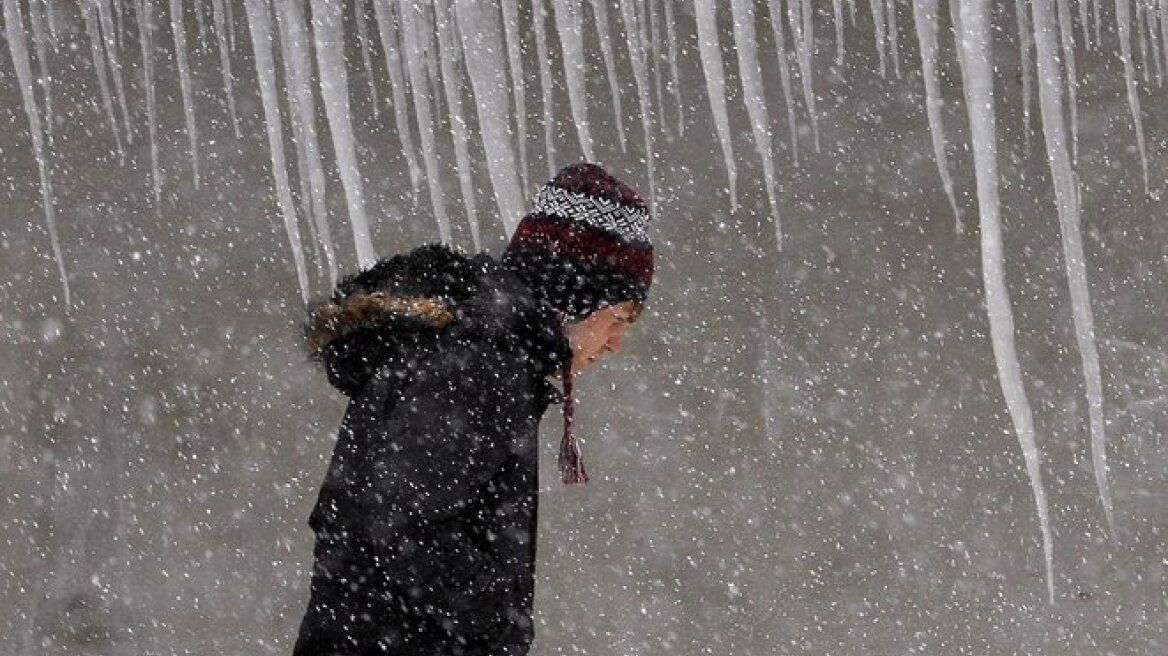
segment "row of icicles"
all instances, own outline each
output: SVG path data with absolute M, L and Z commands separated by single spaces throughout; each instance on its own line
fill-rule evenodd
M 523 213 L 528 166 L 527 72 L 522 67 L 518 0 L 484 3 L 471 0 L 372 0 L 356 3 L 354 22 L 375 112 L 379 105 L 370 45 L 377 34 L 389 79 L 387 101 L 415 191 L 424 178 L 442 240 L 452 237 L 435 146 L 439 92 L 445 103 L 462 201 L 476 250 L 480 241 L 469 152 L 468 112 L 475 112 L 495 201 L 508 233 Z M 303 300 L 308 303 L 309 287 L 298 216 L 305 217 L 313 248 L 327 264 L 330 286 L 337 281 L 337 258 L 326 215 L 324 167 L 316 122 L 318 93 L 322 102 L 360 266 L 367 267 L 378 259 L 370 237 L 350 113 L 343 10 L 340 0 L 241 0 L 255 63 L 278 207 L 292 251 Z M 1088 404 L 1091 452 L 1098 489 L 1109 530 L 1116 531 L 1106 465 L 1101 383 L 1080 227 L 1080 200 L 1074 165 L 1078 153 L 1076 39 L 1088 49 L 1101 46 L 1103 9 L 1096 0 L 1015 0 L 1027 133 L 1035 84 L 1056 201 L 1066 270 Z M 627 148 L 614 51 L 623 41 L 633 73 L 651 198 L 655 200 L 654 135 L 665 126 L 663 107 L 672 101 L 679 135 L 685 128 L 680 88 L 674 0 L 620 0 L 614 3 L 617 40 L 610 31 L 609 2 L 589 0 L 590 17 L 582 0 L 532 0 L 531 11 L 549 174 L 555 162 L 551 100 L 553 85 L 546 26 L 550 18 L 560 41 L 562 69 L 581 155 L 594 160 L 585 77 L 584 38 L 595 38 L 603 59 L 620 147 Z M 691 0 L 707 97 L 724 160 L 732 209 L 737 209 L 736 156 L 730 131 L 723 51 L 734 51 L 743 100 L 761 163 L 778 245 L 781 240 L 773 147 L 762 62 L 773 56 L 783 97 L 793 163 L 798 165 L 795 74 L 817 153 L 820 141 L 813 84 L 816 11 L 810 0 L 769 1 L 762 17 L 771 28 L 776 52 L 760 55 L 753 0 L 729 1 L 733 43 L 719 43 L 718 17 L 728 9 L 712 0 Z M 1015 350 L 1013 320 L 1004 271 L 993 107 L 991 19 L 988 0 L 955 0 L 948 3 L 948 23 L 956 42 L 975 163 L 983 272 L 993 349 L 1003 392 L 1025 461 L 1039 516 L 1049 599 L 1055 598 L 1050 524 L 1031 412 Z M 2 0 L 7 41 L 21 90 L 39 174 L 47 229 L 68 305 L 71 295 L 56 229 L 48 161 L 52 146 L 52 87 L 47 52 L 60 43 L 57 9 L 47 0 L 29 0 L 27 18 L 19 0 Z M 183 0 L 167 0 L 163 10 L 152 0 L 132 0 L 145 98 L 155 208 L 161 205 L 153 51 L 163 22 L 173 43 L 195 186 L 200 187 L 199 148 Z M 102 102 L 120 156 L 126 143 L 134 138 L 122 67 L 130 9 L 117 0 L 84 0 L 81 9 Z M 938 70 L 942 18 L 938 0 L 912 0 L 912 14 L 920 51 L 928 121 L 941 182 L 960 231 L 961 217 L 947 161 Z M 227 109 L 236 137 L 241 139 L 230 56 L 236 48 L 234 5 L 228 0 L 211 0 L 209 23 L 201 3 L 194 3 L 199 45 L 206 51 L 211 37 L 218 53 Z M 1135 17 L 1145 84 L 1154 65 L 1156 82 L 1162 86 L 1168 51 L 1168 0 L 1138 0 Z M 1114 0 L 1115 25 L 1145 186 L 1149 177 L 1134 66 L 1131 0 Z M 880 73 L 900 75 L 898 0 L 869 0 Z M 835 63 L 845 57 L 845 23 L 855 21 L 856 0 L 831 0 Z M 299 194 L 293 193 L 284 146 L 286 116 L 294 145 Z M 26 42 L 26 24 L 36 56 L 32 57 Z M 283 108 L 277 76 L 283 74 Z

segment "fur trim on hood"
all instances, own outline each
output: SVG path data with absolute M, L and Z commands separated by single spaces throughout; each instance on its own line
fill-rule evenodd
M 409 361 L 431 351 L 440 339 L 450 338 L 467 342 L 484 340 L 499 348 L 523 348 L 534 362 L 538 373 L 547 374 L 561 369 L 571 358 L 571 349 L 561 329 L 555 309 L 539 301 L 518 277 L 485 252 L 470 258 L 439 243 L 379 261 L 373 266 L 341 280 L 330 297 L 311 303 L 303 332 L 310 358 L 323 363 L 331 385 L 352 397 L 381 366 L 406 367 Z

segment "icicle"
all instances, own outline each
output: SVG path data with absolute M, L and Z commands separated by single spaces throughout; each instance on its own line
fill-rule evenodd
M 108 0 L 113 6 L 113 11 L 116 27 L 113 32 L 115 36 L 114 41 L 116 48 L 120 50 L 122 47 L 122 34 L 124 30 L 124 18 L 120 0 Z M 109 7 L 106 7 L 106 11 L 109 12 Z M 107 0 L 100 0 L 104 2 Z
M 1094 40 L 1097 45 L 1102 43 L 1101 35 L 1102 27 L 1102 7 L 1101 9 L 1102 0 L 1092 0 L 1094 17 Z
M 653 142 L 653 129 L 652 108 L 649 95 L 648 80 L 644 51 L 642 28 L 638 23 L 633 0 L 621 0 L 620 8 L 639 101 L 644 144 L 644 155 L 646 163 L 651 207 L 656 206 L 655 156 Z
M 643 12 L 642 24 L 648 24 L 649 34 L 648 43 L 650 47 L 650 57 L 652 65 L 656 98 L 656 104 L 661 114 L 661 120 L 664 121 L 664 112 L 665 100 L 662 81 L 662 56 L 660 48 L 661 39 L 660 18 L 657 4 L 657 0 L 646 0 L 647 6 Z
M 554 123 L 552 103 L 552 85 L 550 61 L 546 40 L 546 17 L 545 0 L 533 0 L 533 20 L 540 80 L 546 155 L 546 162 L 550 177 L 554 176 L 556 165 L 554 137 Z
M 48 29 L 50 43 L 55 47 L 58 45 L 58 28 L 52 3 L 48 0 L 41 0 Z
M 98 81 L 100 94 L 110 125 L 114 138 L 120 162 L 124 163 L 125 153 L 115 114 L 106 73 L 106 66 L 102 50 L 102 39 L 96 16 L 96 4 L 89 3 L 84 6 L 83 14 L 90 43 L 91 56 Z
M 484 149 L 500 218 L 508 235 L 512 233 L 524 212 L 524 204 L 516 173 L 516 165 L 509 134 L 509 98 L 507 92 L 507 73 L 502 54 L 504 45 L 495 9 L 472 0 L 455 0 L 456 20 L 475 100 Z
M 428 34 L 423 16 L 419 15 L 419 7 L 411 0 L 401 0 L 399 6 L 404 44 L 404 55 L 413 104 L 418 125 L 428 188 L 433 212 L 438 225 L 440 240 L 449 244 L 452 240 L 450 224 L 447 215 L 441 183 L 442 172 L 439 167 L 436 155 L 436 148 L 430 102 L 431 95 L 423 58 L 422 34 Z
M 887 26 L 887 32 L 889 40 L 890 50 L 890 54 L 893 64 L 894 70 L 894 74 L 898 79 L 901 75 L 899 61 L 899 33 L 897 21 L 897 13 L 896 0 L 887 0 L 887 8 L 886 12 Z
M 681 86 L 677 64 L 677 39 L 675 28 L 673 9 L 673 0 L 664 0 L 665 10 L 665 21 L 667 37 L 671 85 L 675 100 L 678 123 L 678 137 L 684 135 L 684 120 L 683 105 L 680 90 Z M 623 148 L 623 134 L 622 136 L 622 150 Z
M 303 165 L 300 181 L 301 196 L 310 198 L 310 211 L 306 213 L 316 227 L 316 238 L 324 252 L 329 274 L 329 288 L 335 287 L 338 276 L 337 256 L 329 225 L 326 198 L 326 180 L 316 127 L 317 112 L 313 93 L 311 48 L 303 11 L 303 2 L 282 2 L 276 12 L 286 89 L 295 143 L 298 149 L 298 169 Z
M 229 48 L 231 52 L 235 52 L 236 47 L 235 26 L 234 12 L 233 8 L 234 4 L 231 0 L 227 0 L 224 5 L 226 12 L 226 17 L 227 35 L 229 43 Z
M 309 296 L 309 286 L 300 234 L 291 195 L 286 169 L 283 145 L 283 133 L 276 88 L 276 76 L 271 48 L 272 34 L 267 0 L 245 0 L 244 4 L 252 42 L 271 161 L 278 202 L 291 248 L 303 302 L 307 307 Z M 286 6 L 293 6 L 289 1 Z
M 959 235 L 962 231 L 961 217 L 949 170 L 941 111 L 942 103 L 939 74 L 937 69 L 938 53 L 938 14 L 937 0 L 913 0 L 914 19 L 920 47 L 922 71 L 925 89 L 927 116 L 932 139 L 935 160 L 941 179 L 943 187 L 955 219 L 956 231 Z
M 1087 50 L 1091 50 L 1093 46 L 1090 36 L 1089 21 L 1089 0 L 1077 0 L 1077 4 L 1079 9 L 1079 20 L 1083 37 L 1084 45 Z
M 203 2 L 195 2 L 194 7 L 194 12 L 196 20 L 197 38 L 198 48 L 202 51 L 206 51 L 207 47 L 207 41 L 206 37 L 207 29 L 203 13 Z
M 187 55 L 182 0 L 170 0 L 170 9 L 171 23 L 174 40 L 177 67 L 179 72 L 181 94 L 183 103 L 185 122 L 193 171 L 193 183 L 196 190 L 200 185 L 199 161 L 197 145 L 198 137 L 194 111 L 191 78 Z
M 789 66 L 785 41 L 781 3 L 777 0 L 768 3 L 773 34 L 775 39 L 781 86 L 787 115 L 793 164 L 799 166 L 798 136 L 795 117 L 795 106 L 791 83 Z
M 620 92 L 617 82 L 614 54 L 608 30 L 609 24 L 605 0 L 591 0 L 591 4 L 594 14 L 594 24 L 596 28 L 600 47 L 606 70 L 613 105 L 613 109 L 619 141 L 622 152 L 627 152 L 620 97 Z M 674 45 L 671 37 L 670 45 L 671 53 Z
M 1147 28 L 1146 11 L 1141 0 L 1136 0 L 1135 15 L 1135 21 L 1137 29 L 1137 37 L 1140 54 L 1140 69 L 1142 73 L 1143 81 L 1145 85 L 1150 83 L 1149 72 L 1150 74 L 1150 65 L 1148 56 L 1147 39 Z
M 131 118 L 127 107 L 125 90 L 122 78 L 122 68 L 118 56 L 119 44 L 114 35 L 120 34 L 120 30 L 116 28 L 110 14 L 110 9 L 105 0 L 97 0 L 96 5 L 100 22 L 110 74 L 113 80 L 116 100 L 121 111 L 126 130 L 126 143 L 133 143 L 133 132 L 131 126 Z
M 1131 52 L 1131 21 L 1129 0 L 1115 0 L 1116 14 L 1116 19 L 1120 44 L 1121 58 L 1123 64 L 1126 90 L 1134 127 L 1143 175 L 1145 194 L 1149 188 L 1149 177 L 1146 148 L 1138 92 L 1135 83 Z
M 737 212 L 736 165 L 729 125 L 725 87 L 724 69 L 717 32 L 716 8 L 713 0 L 693 0 L 700 57 L 706 81 L 706 87 L 728 177 L 728 188 L 732 210 Z
M 51 75 L 48 67 L 47 38 L 42 12 L 48 9 L 43 0 L 33 0 L 29 6 L 29 21 L 36 50 L 40 84 L 44 98 L 45 106 L 44 133 L 47 150 L 51 150 L 53 146 L 53 134 L 54 120 L 52 106 L 52 96 Z
M 1158 0 L 1158 7 L 1160 34 L 1160 48 L 1162 53 L 1166 68 L 1168 68 L 1168 0 Z
M 12 58 L 25 111 L 27 116 L 34 155 L 37 162 L 41 195 L 50 242 L 63 287 L 65 306 L 71 306 L 71 295 L 68 278 L 56 228 L 52 184 L 46 154 L 43 147 L 39 111 L 33 92 L 33 82 L 27 46 L 25 41 L 23 15 L 18 0 L 3 0 L 3 11 L 8 48 Z
M 1069 96 L 1069 105 L 1071 121 L 1072 145 L 1072 160 L 1077 162 L 1078 150 L 1078 120 L 1077 93 L 1078 85 L 1074 51 L 1073 18 L 1070 12 L 1069 0 L 1057 0 L 1058 19 L 1064 58 L 1064 66 L 1066 67 Z
M 874 35 L 878 57 L 879 67 L 879 71 L 881 78 L 886 78 L 886 56 L 885 52 L 886 36 L 886 30 L 884 18 L 884 10 L 885 0 L 869 0 L 874 26 Z M 950 5 L 955 5 L 958 0 L 950 0 Z
M 1023 384 L 1021 369 L 1015 348 L 1012 312 L 1005 278 L 1001 220 L 999 213 L 998 178 L 991 41 L 987 0 L 960 0 L 960 29 L 958 42 L 967 66 L 963 82 L 968 110 L 976 176 L 981 236 L 983 277 L 993 350 L 1004 397 L 1022 450 L 1036 505 L 1043 545 L 1048 598 L 1053 605 L 1055 597 L 1053 562 L 1053 549 L 1047 500 L 1040 468 L 1040 455 L 1035 437 L 1032 414 Z
M 811 122 L 815 152 L 820 152 L 818 121 L 813 85 L 813 65 L 811 57 L 811 51 L 813 40 L 813 16 L 809 0 L 788 0 L 788 13 L 796 54 L 796 59 L 799 67 L 804 99 Z
M 964 51 L 960 46 L 961 33 L 961 20 L 959 4 L 962 0 L 949 0 L 948 4 L 952 28 L 957 46 L 956 49 L 956 59 L 958 64 L 962 79 L 964 79 L 968 76 Z
M 1031 145 L 1031 124 L 1032 70 L 1031 52 L 1033 48 L 1032 35 L 1028 13 L 1028 0 L 1015 0 L 1016 21 L 1021 63 L 1024 147 L 1024 152 L 1029 156 Z
M 510 77 L 517 121 L 520 185 L 522 189 L 528 189 L 527 124 L 524 75 L 520 45 L 519 29 L 518 0 L 503 0 L 502 5 L 504 31 L 510 68 Z M 468 205 L 468 212 L 472 209 Z
M 472 168 L 468 145 L 469 141 L 467 126 L 462 106 L 461 89 L 465 86 L 458 67 L 459 49 L 456 36 L 452 37 L 452 32 L 457 29 L 449 0 L 435 0 L 436 27 L 442 84 L 448 107 L 451 131 L 455 150 L 457 175 L 459 179 L 461 193 L 471 232 L 473 247 L 477 251 L 482 249 L 472 176 Z
M 769 130 L 770 119 L 765 102 L 765 90 L 757 53 L 754 12 L 750 0 L 732 0 L 731 5 L 734 35 L 744 101 L 746 106 L 755 143 L 762 161 L 767 194 L 775 230 L 777 249 L 782 250 L 782 232 L 776 190 L 775 170 L 771 149 L 772 145 Z
M 155 94 L 153 59 L 153 17 L 148 0 L 136 0 L 137 19 L 139 31 L 139 41 L 143 66 L 143 86 L 145 94 L 150 151 L 152 187 L 155 212 L 160 216 L 161 212 L 161 188 L 162 184 L 157 141 L 157 106 Z
M 359 263 L 362 268 L 370 266 L 376 261 L 377 255 L 371 241 L 364 205 L 361 175 L 350 118 L 348 77 L 343 56 L 344 37 L 342 19 L 343 4 L 338 0 L 311 0 L 313 35 L 321 94 L 344 193 Z
M 1097 485 L 1109 530 L 1115 536 L 1112 500 L 1107 477 L 1106 450 L 1102 403 L 1102 385 L 1082 242 L 1078 186 L 1072 163 L 1068 155 L 1062 113 L 1062 83 L 1053 36 L 1055 22 L 1050 0 L 1032 0 L 1039 80 L 1040 104 L 1046 148 L 1054 187 L 1064 254 L 1064 260 L 1070 291 L 1076 336 L 1081 358 L 1088 405 L 1092 460 Z
M 836 45 L 836 54 L 835 63 L 837 67 L 843 65 L 845 52 L 844 37 L 843 5 L 842 0 L 833 0 L 833 21 L 835 29 Z
M 213 20 L 219 54 L 220 65 L 229 114 L 235 136 L 237 141 L 241 140 L 240 130 L 233 89 L 233 76 L 231 66 L 231 60 L 228 48 L 226 33 L 229 29 L 225 23 L 224 0 L 212 0 Z
M 1155 75 L 1158 88 L 1162 87 L 1164 78 L 1164 70 L 1161 46 L 1161 36 L 1160 31 L 1162 27 L 1160 22 L 1161 14 L 1161 8 L 1158 4 L 1159 0 L 1149 0 L 1149 4 L 1146 8 L 1148 15 L 1148 22 L 1151 56 L 1154 62 L 1156 71 Z
M 370 50 L 370 41 L 367 24 L 367 19 L 364 2 L 358 1 L 354 7 L 356 29 L 360 46 L 364 70 L 368 85 L 374 119 L 379 118 L 379 104 L 376 86 L 374 79 Z
M 386 67 L 390 78 L 392 102 L 397 133 L 402 145 L 402 153 L 405 157 L 410 177 L 413 200 L 416 204 L 416 193 L 420 183 L 421 175 L 415 152 L 406 105 L 405 90 L 397 40 L 397 34 L 393 24 L 393 17 L 390 0 L 374 0 L 375 16 L 386 62 Z
M 563 65 L 572 117 L 584 157 L 588 162 L 593 160 L 592 142 L 587 115 L 587 94 L 585 86 L 585 75 L 586 69 L 583 52 L 582 34 L 579 0 L 554 0 L 552 4 L 555 23 L 563 55 Z

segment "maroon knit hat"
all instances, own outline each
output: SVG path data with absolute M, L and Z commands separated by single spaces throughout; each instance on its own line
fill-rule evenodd
M 521 220 L 502 258 L 504 265 L 513 270 L 543 302 L 561 312 L 561 324 L 582 319 L 593 312 L 624 301 L 646 301 L 655 268 L 653 250 L 648 235 L 650 217 L 647 204 L 634 189 L 614 177 L 597 164 L 579 162 L 564 167 L 537 193 L 534 210 Z M 574 406 L 570 361 L 563 369 L 565 429 L 560 451 L 559 464 L 565 484 L 586 483 L 588 478 L 578 444 L 573 434 Z

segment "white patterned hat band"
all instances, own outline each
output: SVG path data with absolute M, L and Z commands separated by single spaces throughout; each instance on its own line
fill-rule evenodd
M 560 217 L 611 233 L 627 242 L 648 244 L 649 240 L 648 234 L 649 214 L 645 209 L 619 204 L 606 199 L 570 191 L 548 183 L 540 189 L 534 203 L 536 212 Z

